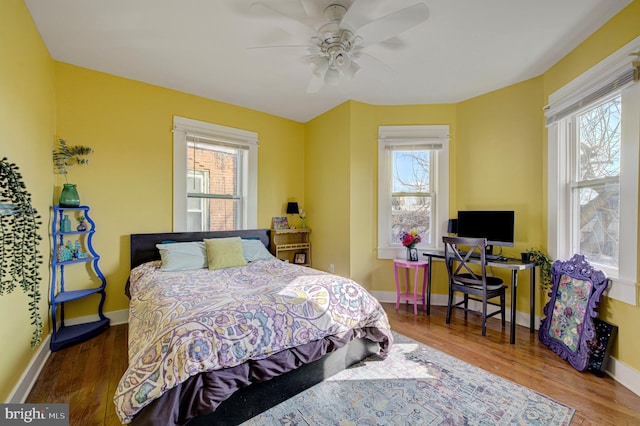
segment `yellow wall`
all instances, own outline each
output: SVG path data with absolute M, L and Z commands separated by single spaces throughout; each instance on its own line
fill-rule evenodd
M 171 130 L 174 115 L 257 132 L 259 137 L 258 182 L 258 227 L 270 227 L 272 216 L 284 214 L 284 206 L 288 198 L 304 201 L 303 177 L 304 173 L 304 124 L 243 108 L 62 63 L 56 62 L 57 120 L 57 134 L 72 143 L 91 146 L 94 150 L 87 165 L 70 168 L 68 179 L 78 185 L 81 203 L 91 206 L 91 216 L 97 223 L 93 246 L 101 256 L 100 265 L 107 278 L 106 312 L 128 309 L 128 301 L 123 292 L 129 269 L 128 235 L 132 233 L 163 232 L 172 231 L 172 164 L 173 136 Z M 76 303 L 69 307 L 70 316 L 95 314 L 95 303 Z
M 504 253 L 509 257 L 519 257 L 519 253 L 531 247 L 543 249 L 547 243 L 542 226 L 542 218 L 545 214 L 543 200 L 546 196 L 541 168 L 543 152 L 542 147 L 543 134 L 542 89 L 542 78 L 539 77 L 492 92 L 458 104 L 457 110 L 458 126 L 456 165 L 457 170 L 455 192 L 457 210 L 515 210 L 515 247 L 504 247 Z M 517 294 L 519 311 L 529 312 L 529 274 L 520 274 Z M 495 274 L 510 282 L 510 272 L 506 270 L 493 270 Z M 542 301 L 543 292 L 536 294 L 537 302 Z
M 544 98 L 546 103 L 549 95 L 614 52 L 621 47 L 640 35 L 640 0 L 634 0 L 631 4 L 614 17 L 579 46 L 544 74 Z M 599 310 L 603 319 L 619 326 L 619 333 L 613 353 L 614 357 L 634 369 L 640 372 L 640 334 L 636 326 L 640 323 L 640 300 L 635 307 L 616 300 L 605 298 Z M 543 168 L 546 174 L 547 139 L 545 131 L 544 136 L 544 145 Z
M 49 333 L 47 310 L 49 270 L 47 263 L 50 247 L 46 220 L 51 202 L 53 179 L 51 156 L 55 132 L 53 63 L 22 0 L 3 0 L 0 4 L 0 80 L 0 127 L 2 131 L 0 155 L 17 165 L 27 189 L 32 194 L 32 204 L 45 220 L 39 230 L 42 240 L 38 250 L 45 255 L 44 265 L 40 269 L 41 282 L 40 289 L 42 295 L 40 312 L 44 323 L 43 338 Z M 0 296 L 0 341 L 3 342 L 0 369 L 0 400 L 5 401 L 29 363 L 34 353 L 29 345 L 34 328 L 30 323 L 27 298 L 19 286 L 13 293 Z
M 314 268 L 329 271 L 329 265 L 334 264 L 334 273 L 349 277 L 350 249 L 349 224 L 350 210 L 350 178 L 349 173 L 351 160 L 349 149 L 351 112 L 350 103 L 347 102 L 306 123 L 305 150 L 305 173 L 304 177 L 305 187 L 305 195 L 308 225 L 312 230 L 311 236 L 312 246 L 312 263 Z

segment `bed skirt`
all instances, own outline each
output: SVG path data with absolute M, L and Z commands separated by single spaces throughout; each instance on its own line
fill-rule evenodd
M 282 351 L 262 360 L 253 360 L 234 367 L 196 375 L 167 392 L 147 406 L 133 418 L 131 425 L 186 425 L 192 426 L 209 425 L 237 425 L 289 398 L 372 354 L 380 352 L 381 357 L 385 357 L 388 348 L 392 342 L 390 331 L 374 328 L 352 330 Z

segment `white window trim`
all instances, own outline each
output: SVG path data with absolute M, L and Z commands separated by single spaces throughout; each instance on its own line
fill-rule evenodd
M 637 83 L 623 90 L 622 105 L 623 122 L 621 131 L 622 147 L 620 189 L 620 232 L 619 263 L 616 275 L 608 275 L 613 281 L 607 292 L 607 296 L 634 306 L 637 305 L 638 284 L 637 279 L 638 251 L 638 171 L 640 136 L 640 84 Z M 548 125 L 548 253 L 553 258 L 563 258 L 571 256 L 569 238 L 570 217 L 568 217 L 570 194 L 559 191 L 559 188 L 568 188 L 569 172 L 567 165 L 570 157 L 570 118 L 566 117 Z M 631 59 L 630 53 L 640 51 L 640 36 L 557 91 L 550 95 L 546 115 L 551 118 L 557 112 L 576 102 L 587 94 L 611 82 L 625 69 L 630 67 Z
M 432 189 L 433 194 L 432 203 L 435 213 L 434 233 L 430 247 L 423 245 L 418 246 L 419 253 L 421 248 L 438 248 L 447 228 L 449 201 L 449 125 L 419 125 L 415 126 L 379 126 L 378 135 L 378 259 L 391 259 L 405 256 L 406 249 L 398 242 L 391 241 L 390 231 L 391 207 L 391 180 L 392 168 L 391 157 L 386 147 L 390 145 L 412 145 L 430 143 L 442 145 L 441 149 L 437 150 L 433 165 L 435 169 L 431 174 L 436 177 L 435 185 Z
M 257 194 L 258 190 L 257 177 L 257 164 L 258 134 L 253 132 L 224 126 L 177 116 L 174 116 L 173 141 L 173 158 L 173 232 L 186 231 L 187 225 L 186 211 L 187 207 L 187 151 L 186 147 L 187 141 L 187 135 L 195 136 L 220 142 L 225 144 L 238 146 L 247 149 L 249 153 L 246 166 L 248 170 L 248 181 L 243 192 L 246 198 L 243 202 L 242 229 L 257 229 Z

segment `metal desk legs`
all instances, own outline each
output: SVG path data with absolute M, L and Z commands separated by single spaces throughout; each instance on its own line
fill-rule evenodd
M 515 344 L 516 323 L 517 303 L 517 270 L 512 270 L 511 309 L 510 338 L 510 343 Z M 530 268 L 530 333 L 535 333 L 535 268 Z
M 511 294 L 511 309 L 510 332 L 510 343 L 515 344 L 516 323 L 517 303 L 517 270 L 512 270 L 511 285 L 512 283 Z
M 535 267 L 530 268 L 530 333 L 535 333 L 535 290 L 536 292 L 535 283 Z

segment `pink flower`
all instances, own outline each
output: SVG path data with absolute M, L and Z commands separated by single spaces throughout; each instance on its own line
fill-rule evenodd
M 413 247 L 421 242 L 421 237 L 416 230 L 405 231 L 403 230 L 400 234 L 400 239 L 403 245 L 403 246 L 412 248 Z

